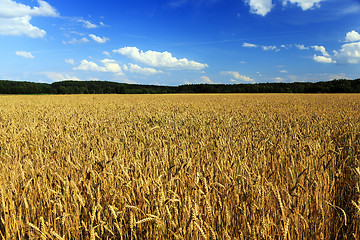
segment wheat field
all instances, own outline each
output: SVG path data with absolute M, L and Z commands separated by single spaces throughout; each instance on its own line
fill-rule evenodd
M 239 94 L 221 95 L 126 95 L 0 96 L 0 235 L 2 239 L 260 239 L 360 239 L 360 207 L 359 194 L 360 172 L 359 158 L 360 146 L 360 95 Z

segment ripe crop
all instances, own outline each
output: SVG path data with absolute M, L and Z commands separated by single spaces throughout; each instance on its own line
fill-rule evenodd
M 359 194 L 360 172 L 359 158 L 360 146 L 360 95 L 347 95 L 238 94 L 232 95 L 81 95 L 59 96 L 0 96 L 0 234 L 3 239 L 230 239 L 360 239 L 360 207 Z

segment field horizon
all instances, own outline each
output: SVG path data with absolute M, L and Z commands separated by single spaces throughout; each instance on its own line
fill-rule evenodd
M 206 84 L 188 84 L 175 86 L 165 85 L 152 85 L 132 84 L 107 81 L 62 81 L 50 83 L 42 83 L 18 81 L 10 81 L 0 80 L 0 94 L 89 94 L 156 94 L 191 93 L 360 93 L 360 79 L 348 80 L 350 79 L 335 79 L 330 81 L 304 82 L 253 83 L 223 84 L 208 83 Z

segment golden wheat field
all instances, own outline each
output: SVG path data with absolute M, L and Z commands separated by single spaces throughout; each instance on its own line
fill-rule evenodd
M 360 95 L 343 95 L 240 94 L 236 95 L 93 95 L 45 96 L 0 96 L 0 232 L 2 239 L 287 239 L 360 239 L 360 209 L 359 194 L 360 172 L 359 158 L 360 148 Z

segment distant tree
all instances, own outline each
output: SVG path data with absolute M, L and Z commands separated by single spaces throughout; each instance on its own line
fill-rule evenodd
M 101 94 L 105 93 L 124 94 L 147 94 L 182 93 L 360 93 L 360 79 L 350 80 L 341 79 L 337 80 L 312 83 L 308 82 L 300 83 L 270 83 L 248 84 L 205 84 L 181 85 L 176 87 L 147 85 L 130 84 L 102 81 L 69 81 L 55 82 L 51 84 L 27 82 L 0 80 L 0 94 L 90 94 Z

